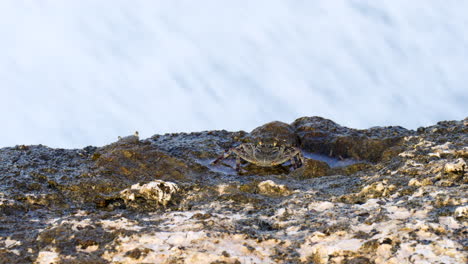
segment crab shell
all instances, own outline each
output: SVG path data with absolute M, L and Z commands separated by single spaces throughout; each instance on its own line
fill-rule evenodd
M 245 160 L 256 165 L 263 167 L 269 167 L 279 165 L 288 161 L 296 157 L 302 161 L 302 153 L 300 149 L 295 147 L 285 145 L 267 144 L 260 144 L 244 143 L 235 148 L 232 149 L 232 152 L 239 156 L 240 158 Z

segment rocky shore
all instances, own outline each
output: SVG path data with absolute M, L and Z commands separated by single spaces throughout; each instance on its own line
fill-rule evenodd
M 348 263 L 352 264 L 377 263 L 467 263 L 468 235 L 468 184 L 468 117 L 460 121 L 445 121 L 413 131 L 400 127 L 378 127 L 362 130 L 347 128 L 320 117 L 302 117 L 290 124 L 271 122 L 249 132 L 212 131 L 158 135 L 145 139 L 130 135 L 103 147 L 88 147 L 81 149 L 53 149 L 42 145 L 28 146 L 21 145 L 0 149 L 0 263 Z M 235 156 L 212 166 L 212 161 L 227 150 L 240 144 L 271 138 L 302 150 L 306 158 L 304 165 L 294 171 L 290 163 L 272 167 L 260 167 L 247 163 L 242 163 L 242 174 L 235 173 Z

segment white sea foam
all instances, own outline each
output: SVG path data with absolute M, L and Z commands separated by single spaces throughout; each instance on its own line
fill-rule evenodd
M 55 147 L 82 147 L 88 145 L 104 145 L 136 130 L 145 138 L 157 133 L 220 129 L 248 131 L 261 124 L 275 120 L 290 122 L 299 117 L 317 115 L 329 118 L 343 125 L 360 128 L 382 125 L 400 125 L 410 128 L 432 124 L 440 120 L 464 118 L 468 112 L 467 71 L 468 43 L 467 18 L 468 2 L 449 2 L 420 0 L 352 1 L 282 1 L 278 0 L 221 2 L 214 0 L 173 2 L 169 1 L 84 1 L 4 1 L 0 2 L 0 124 L 0 147 L 18 144 L 44 144 Z

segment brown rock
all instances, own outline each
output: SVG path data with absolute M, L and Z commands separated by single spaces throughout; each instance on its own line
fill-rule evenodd
M 300 139 L 301 147 L 306 151 L 328 155 L 339 158 L 353 158 L 359 160 L 365 160 L 373 162 L 380 161 L 384 156 L 386 160 L 397 155 L 401 150 L 397 148 L 387 151 L 391 148 L 399 144 L 404 136 L 409 135 L 411 132 L 401 127 L 377 127 L 364 130 L 351 129 L 337 124 L 330 120 L 319 117 L 302 117 L 293 122 L 291 125 L 295 130 Z
M 300 179 L 305 179 L 324 176 L 328 175 L 328 174 L 330 170 L 330 166 L 325 162 L 312 159 L 306 159 L 305 164 L 300 168 L 290 173 L 291 176 Z

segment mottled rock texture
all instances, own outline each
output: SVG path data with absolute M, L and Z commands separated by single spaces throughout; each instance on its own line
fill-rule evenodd
M 467 187 L 468 181 L 468 119 L 460 121 L 446 121 L 414 131 L 398 127 L 381 127 L 362 130 L 347 128 L 320 117 L 302 117 L 290 124 L 272 122 L 256 128 L 250 133 L 242 132 L 212 131 L 158 135 L 142 140 L 135 136 L 126 137 L 106 146 L 71 150 L 23 145 L 0 149 L 0 263 L 355 263 L 467 263 L 468 233 L 467 233 L 468 209 Z M 244 163 L 241 176 L 234 171 L 235 162 L 232 158 L 214 166 L 210 163 L 225 150 L 244 142 L 255 142 L 265 138 L 300 147 L 308 159 L 301 168 L 294 170 L 288 163 L 267 169 Z

